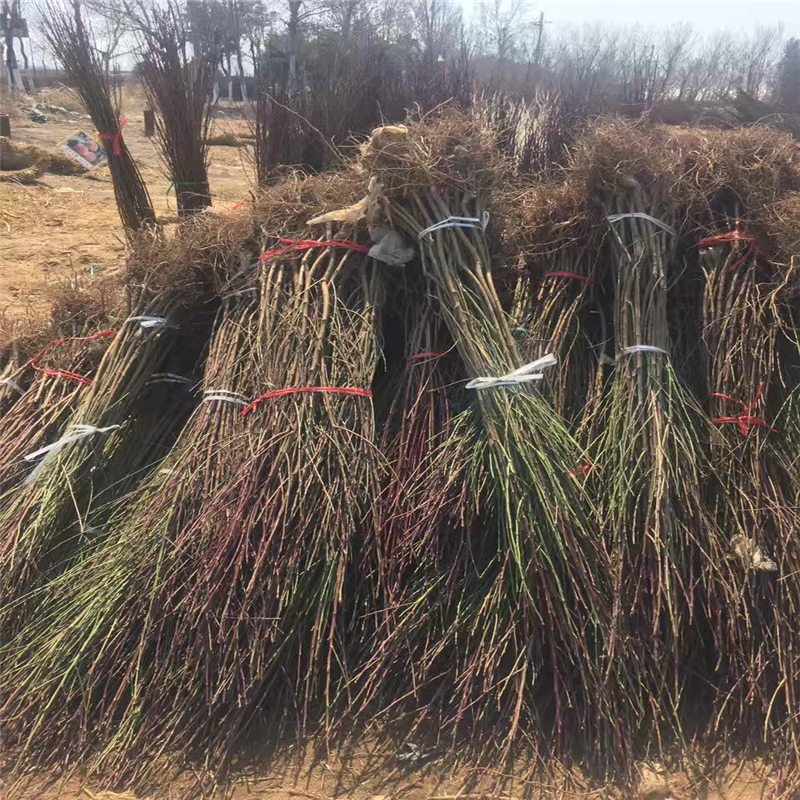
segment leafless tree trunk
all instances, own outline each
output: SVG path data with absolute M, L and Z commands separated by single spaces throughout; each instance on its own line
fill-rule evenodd
M 297 78 L 297 53 L 299 41 L 300 13 L 300 9 L 304 0 L 288 0 L 289 8 L 289 18 L 287 31 L 288 49 L 288 75 L 290 91 L 292 91 L 296 88 Z

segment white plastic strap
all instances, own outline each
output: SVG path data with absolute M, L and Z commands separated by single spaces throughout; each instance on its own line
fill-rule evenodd
M 483 212 L 480 218 L 451 216 L 425 229 L 418 234 L 418 239 L 422 239 L 425 235 L 442 229 L 458 227 L 463 228 L 471 228 L 485 231 L 489 221 L 489 212 Z
M 628 218 L 637 218 L 649 221 L 666 232 L 677 238 L 677 233 L 671 226 L 643 212 L 629 212 L 631 213 L 626 213 L 611 215 L 607 217 L 607 220 L 612 223 Z
M 547 354 L 541 358 L 507 374 L 497 377 L 480 377 L 472 380 L 466 384 L 466 389 L 481 389 L 520 385 L 526 383 L 542 380 L 543 376 L 541 370 L 555 365 L 559 362 L 553 354 Z
M 193 379 L 183 376 L 168 372 L 164 373 L 154 373 L 146 383 L 146 385 L 152 385 L 158 383 L 169 383 L 189 385 L 193 383 Z
M 10 387 L 20 394 L 24 394 L 25 390 L 20 386 L 16 382 L 9 378 L 2 378 L 0 381 L 0 385 L 5 385 Z
M 53 459 L 66 445 L 99 434 L 104 434 L 120 427 L 118 424 L 100 428 L 93 426 L 80 424 L 69 427 L 75 432 L 23 457 L 25 461 L 33 461 L 42 456 L 44 457 L 24 482 L 28 483 L 36 480 L 43 467 Z
M 631 346 L 626 348 L 623 348 L 617 358 L 637 353 L 656 353 L 665 355 L 669 355 L 668 351 L 657 346 L 640 344 L 640 345 Z
M 142 328 L 166 327 L 177 328 L 177 326 L 170 322 L 164 317 L 143 315 L 141 316 L 135 316 L 127 318 L 124 322 L 138 321 Z
M 232 403 L 243 407 L 248 405 L 247 401 L 243 399 L 243 394 L 228 390 L 220 389 L 205 390 L 202 402 L 213 401 L 219 401 Z

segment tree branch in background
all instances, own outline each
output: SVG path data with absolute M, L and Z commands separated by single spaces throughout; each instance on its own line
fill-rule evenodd
M 156 131 L 159 150 L 176 195 L 179 215 L 195 212 L 211 205 L 207 171 L 208 161 L 208 136 L 212 123 L 212 97 L 216 68 L 219 63 L 223 30 L 210 37 L 198 37 L 190 46 L 191 34 L 188 20 L 176 0 L 170 0 L 164 6 L 148 8 L 144 3 L 126 4 L 126 12 L 134 22 L 142 57 L 138 68 L 151 105 L 157 111 Z M 191 45 L 193 52 L 191 58 L 186 51 Z
M 99 133 L 117 137 L 115 142 L 119 147 L 108 147 L 108 159 L 116 200 L 123 226 L 128 231 L 135 231 L 155 224 L 155 214 L 143 179 L 121 135 L 119 94 L 112 90 L 107 70 L 98 55 L 93 32 L 84 19 L 80 2 L 73 0 L 70 6 L 64 7 L 48 1 L 47 13 L 43 18 L 43 32 L 46 40 L 65 73 L 68 86 L 80 97 Z

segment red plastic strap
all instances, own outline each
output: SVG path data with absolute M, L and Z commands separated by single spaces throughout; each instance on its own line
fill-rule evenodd
M 545 274 L 544 278 L 551 277 L 561 277 L 575 279 L 583 282 L 587 282 L 591 279 L 589 277 L 574 272 L 566 271 L 550 271 Z
M 93 381 L 89 378 L 67 370 L 51 369 L 38 366 L 38 362 L 47 351 L 56 346 L 66 342 L 75 341 L 84 341 L 93 340 L 113 335 L 117 332 L 113 330 L 107 330 L 89 336 L 79 337 L 69 337 L 53 341 L 47 345 L 31 360 L 30 365 L 33 369 L 48 375 L 67 378 L 81 383 L 85 385 L 90 385 Z
M 99 133 L 101 140 L 108 140 L 113 141 L 113 153 L 117 156 L 121 155 L 121 150 L 122 130 L 125 126 L 127 119 L 123 117 L 120 122 L 120 132 L 112 134 L 106 133 Z
M 424 352 L 407 357 L 409 362 L 421 359 L 443 357 L 448 354 L 444 352 Z
M 749 404 L 727 395 L 720 393 L 713 393 L 708 396 L 714 397 L 738 404 L 742 407 L 742 413 L 737 416 L 714 418 L 711 420 L 713 424 L 736 424 L 744 437 L 748 434 L 750 427 L 762 427 L 766 428 L 772 432 L 777 433 L 777 429 L 773 428 L 764 420 L 749 414 L 759 403 L 763 394 L 764 382 L 759 385 L 754 401 Z
M 778 430 L 772 427 L 763 419 L 745 414 L 734 417 L 727 417 L 713 418 L 711 422 L 718 425 L 729 423 L 737 425 L 742 435 L 747 437 L 750 427 L 763 427 L 774 433 L 778 433 Z
M 701 239 L 698 243 L 698 247 L 710 247 L 719 244 L 731 241 L 755 241 L 755 236 L 737 229 L 733 231 Z
M 573 478 L 577 479 L 579 475 L 585 477 L 588 475 L 591 470 L 597 466 L 597 465 L 587 460 L 585 460 L 581 466 L 577 467 L 576 471 L 569 470 L 568 475 Z
M 284 255 L 288 253 L 304 251 L 314 248 L 320 248 L 333 247 L 353 250 L 364 253 L 368 253 L 369 248 L 351 241 L 334 239 L 321 241 L 313 240 L 280 239 L 281 242 L 290 245 L 289 247 L 279 248 L 262 253 L 260 257 L 261 262 L 276 256 Z
M 253 198 L 250 194 L 240 201 L 233 206 L 232 210 L 237 210 L 244 206 L 247 202 L 253 203 Z
M 710 247 L 719 244 L 734 241 L 743 241 L 750 242 L 750 246 L 746 250 L 742 256 L 737 261 L 730 265 L 729 270 L 732 271 L 736 269 L 746 262 L 750 257 L 763 256 L 765 255 L 762 250 L 758 247 L 755 236 L 751 234 L 743 232 L 738 227 L 733 231 L 705 238 L 699 241 L 698 247 Z
M 298 387 L 296 388 L 287 388 L 269 391 L 255 399 L 239 413 L 243 416 L 254 410 L 263 401 L 269 399 L 286 395 L 301 393 L 334 393 L 352 395 L 372 398 L 373 394 L 370 390 L 350 387 Z

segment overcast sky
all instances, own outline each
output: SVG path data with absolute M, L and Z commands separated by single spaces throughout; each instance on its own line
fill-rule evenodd
M 758 25 L 784 24 L 786 35 L 800 37 L 800 0 L 540 0 L 531 0 L 530 7 L 533 15 L 544 12 L 545 19 L 554 22 L 588 22 L 605 21 L 618 24 L 635 23 L 646 25 L 665 25 L 685 21 L 691 22 L 698 31 L 727 28 L 746 33 Z

